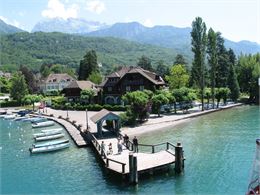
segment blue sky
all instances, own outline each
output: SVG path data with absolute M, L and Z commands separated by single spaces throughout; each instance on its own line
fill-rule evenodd
M 118 22 L 126 22 L 137 21 L 147 26 L 162 25 L 170 25 L 178 27 L 190 27 L 195 17 L 199 16 L 203 18 L 208 28 L 211 27 L 216 31 L 222 32 L 223 36 L 234 41 L 248 40 L 260 43 L 260 0 L 0 0 L 0 18 L 6 22 L 26 30 L 30 31 L 37 22 L 43 20 L 50 18 L 59 17 L 66 19 L 70 17 L 77 18 L 83 18 L 87 20 L 104 22 L 108 24 L 112 24 Z

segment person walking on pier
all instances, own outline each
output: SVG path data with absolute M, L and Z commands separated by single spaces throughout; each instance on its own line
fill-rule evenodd
M 133 143 L 133 151 L 138 153 L 138 141 L 136 137 L 137 136 L 134 136 Z
M 122 144 L 120 139 L 118 139 L 117 148 L 118 146 L 118 154 L 121 154 L 122 150 Z
M 104 141 L 102 141 L 101 146 L 101 157 L 104 157 L 105 155 L 105 145 Z
M 123 136 L 124 140 L 124 143 L 127 149 L 129 149 L 129 138 L 126 133 L 124 137 Z

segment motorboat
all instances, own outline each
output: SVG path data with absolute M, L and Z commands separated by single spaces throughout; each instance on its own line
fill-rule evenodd
M 44 121 L 46 122 L 33 123 L 32 126 L 34 128 L 38 128 L 42 127 L 53 126 L 55 124 L 54 121 Z
M 252 168 L 250 181 L 248 186 L 247 195 L 252 194 L 260 194 L 260 138 L 258 139 L 256 139 L 256 152 L 255 157 L 253 162 L 253 166 Z
M 61 144 L 51 145 L 43 147 L 33 148 L 31 148 L 29 149 L 31 153 L 39 153 L 46 152 L 55 151 L 67 148 L 70 146 L 70 143 L 63 143 Z
M 17 117 L 13 120 L 15 121 L 19 121 L 29 118 L 25 116 L 21 116 L 23 117 Z
M 36 136 L 35 141 L 43 141 L 57 139 L 65 136 L 63 135 L 65 134 L 60 133 L 58 134 L 45 136 L 39 137 L 37 137 Z
M 33 148 L 37 148 L 44 147 L 52 145 L 55 145 L 64 143 L 68 143 L 70 141 L 67 139 L 65 140 L 60 140 L 48 142 L 43 143 L 39 144 L 32 144 Z
M 55 129 L 50 129 L 42 130 L 40 131 L 44 133 L 51 132 L 59 130 L 62 131 L 64 129 L 60 128 L 53 128 Z
M 31 113 L 33 111 L 31 110 L 21 110 L 16 113 L 21 116 L 21 117 L 26 115 L 27 114 Z
M 38 123 L 47 121 L 49 119 L 42 117 L 34 117 L 29 120 L 33 123 Z
M 61 130 L 57 129 L 59 130 L 51 131 L 47 132 L 37 133 L 34 134 L 34 138 L 39 137 L 47 136 L 51 135 L 55 135 L 60 133 L 63 131 Z
M 12 114 L 8 115 L 5 115 L 4 119 L 9 120 L 10 119 L 14 119 L 16 116 L 16 114 Z

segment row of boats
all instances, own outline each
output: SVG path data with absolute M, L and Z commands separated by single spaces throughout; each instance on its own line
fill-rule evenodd
M 64 138 L 64 133 L 62 133 L 63 129 L 61 128 L 56 128 L 54 129 L 44 129 L 42 130 L 38 133 L 33 134 L 33 139 L 34 137 L 35 142 L 29 150 L 32 153 L 38 153 L 55 151 L 67 148 L 70 146 L 69 140 L 67 139 L 61 139 L 59 138 Z M 51 126 L 55 125 L 55 122 L 47 119 L 43 117 L 33 117 L 26 115 L 30 112 L 26 112 L 20 113 L 18 112 L 14 114 L 10 114 L 2 113 L 0 114 L 0 118 L 5 118 L 3 119 L 9 120 L 27 122 L 31 122 L 32 124 L 32 128 L 48 127 Z

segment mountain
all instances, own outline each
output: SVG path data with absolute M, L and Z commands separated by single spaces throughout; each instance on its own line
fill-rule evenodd
M 25 31 L 14 26 L 7 24 L 2 20 L 0 18 L 0 34 L 7 34 L 20 32 L 24 32 Z
M 151 58 L 153 65 L 160 60 L 164 60 L 165 63 L 172 64 L 177 53 L 173 49 L 163 48 L 158 46 L 143 44 L 122 39 L 108 37 L 104 38 L 100 37 L 87 37 L 83 36 L 59 33 L 47 33 L 43 32 L 29 33 L 24 33 L 9 34 L 1 36 L 0 42 L 2 46 L 0 56 L 0 69 L 8 71 L 14 71 L 18 69 L 20 65 L 25 65 L 31 68 L 35 71 L 39 71 L 41 64 L 60 64 L 77 69 L 80 61 L 86 53 L 86 51 L 93 49 L 97 52 L 98 61 L 102 63 L 102 71 L 105 72 L 110 69 L 110 70 L 118 66 L 126 65 L 131 66 L 131 65 L 135 66 L 142 55 L 145 55 Z
M 151 28 L 146 27 L 136 22 L 130 23 L 117 23 L 108 28 L 95 31 L 86 34 L 86 36 L 94 36 L 103 37 L 110 36 L 139 42 L 140 43 L 146 43 L 163 47 L 172 48 L 176 50 L 179 53 L 189 58 L 193 55 L 191 51 L 191 38 L 190 36 L 191 28 L 179 28 L 171 26 L 155 26 Z M 226 39 L 225 43 L 227 48 L 232 48 L 236 54 L 245 53 L 255 53 L 260 52 L 260 46 L 259 44 L 247 41 L 235 42 Z
M 91 21 L 87 21 L 83 19 L 78 19 L 70 18 L 66 20 L 65 20 L 61 18 L 53 18 L 55 19 L 51 19 L 43 21 L 42 21 L 36 24 L 32 30 L 32 32 L 40 32 L 38 31 L 45 32 L 60 32 L 73 34 L 77 33 L 80 34 L 87 33 L 93 31 L 94 31 L 109 27 L 104 23 L 97 22 Z

